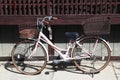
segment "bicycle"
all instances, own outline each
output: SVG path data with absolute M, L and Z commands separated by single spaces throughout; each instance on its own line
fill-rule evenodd
M 15 44 L 15 45 L 12 50 L 12 61 L 17 70 L 24 74 L 28 74 L 32 75 L 36 74 L 41 73 L 49 62 L 54 62 L 67 61 L 72 60 L 77 68 L 82 71 L 86 73 L 94 73 L 99 72 L 105 68 L 108 64 L 110 60 L 111 52 L 112 51 L 110 46 L 108 42 L 104 39 L 98 36 L 89 36 L 91 35 L 86 36 L 82 36 L 78 37 L 74 32 L 72 35 L 72 37 L 75 37 L 75 40 L 71 41 L 68 43 L 67 44 L 67 48 L 63 49 L 59 47 L 58 47 L 51 42 L 43 33 L 43 28 L 46 28 L 48 24 L 49 26 L 49 21 L 56 19 L 58 18 L 56 18 L 51 16 L 47 16 L 42 19 L 42 20 L 38 18 L 38 23 L 39 33 L 37 39 L 33 38 L 28 38 L 21 41 Z M 44 43 L 48 44 L 59 54 L 61 58 L 56 60 L 56 59 L 51 61 L 49 58 L 49 55 L 46 47 L 44 44 Z

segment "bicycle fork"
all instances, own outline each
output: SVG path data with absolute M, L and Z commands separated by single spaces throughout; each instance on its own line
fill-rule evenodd
M 35 54 L 37 50 L 37 47 L 39 42 L 37 41 L 35 44 L 35 46 L 32 51 L 28 58 L 28 59 L 32 58 L 30 57 Z

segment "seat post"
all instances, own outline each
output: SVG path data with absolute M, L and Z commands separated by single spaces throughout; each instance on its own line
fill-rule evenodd
M 77 38 L 79 37 L 79 33 L 75 32 L 65 32 L 65 35 L 67 39 L 67 49 L 71 48 L 70 47 L 71 45 L 72 47 L 72 45 Z

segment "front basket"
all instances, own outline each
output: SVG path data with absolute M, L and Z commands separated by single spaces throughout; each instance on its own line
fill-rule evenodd
M 36 37 L 38 33 L 37 28 L 37 26 L 32 24 L 23 24 L 19 25 L 19 37 L 22 38 L 32 38 Z

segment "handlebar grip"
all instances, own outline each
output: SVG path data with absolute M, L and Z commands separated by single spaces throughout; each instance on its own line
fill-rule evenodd
M 44 21 L 44 24 L 49 25 L 50 23 L 48 21 Z
M 56 17 L 52 17 L 53 20 L 57 20 L 59 18 Z

